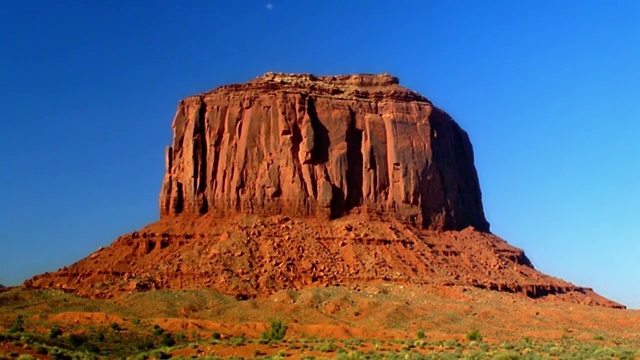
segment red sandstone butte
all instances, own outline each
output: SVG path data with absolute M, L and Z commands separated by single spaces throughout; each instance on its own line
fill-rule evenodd
M 160 220 L 130 234 L 123 235 L 110 245 L 59 271 L 36 276 L 24 283 L 24 288 L 58 288 L 84 296 L 107 298 L 128 292 L 161 289 L 208 288 L 242 298 L 265 297 L 281 290 L 323 286 L 342 286 L 360 290 L 368 284 L 390 282 L 435 289 L 452 286 L 473 287 L 517 294 L 541 301 L 562 301 L 619 308 L 625 307 L 602 297 L 593 291 L 544 274 L 535 269 L 523 251 L 490 233 L 483 211 L 480 189 L 469 138 L 450 116 L 421 95 L 400 86 L 397 78 L 387 75 L 323 76 L 269 73 L 245 84 L 229 85 L 181 100 L 173 122 L 174 140 L 166 152 L 166 172 L 160 196 Z
M 211 91 L 181 100 L 173 122 L 174 142 L 166 151 L 166 172 L 160 198 L 161 217 L 180 214 L 242 213 L 335 219 L 357 208 L 384 213 L 411 224 L 434 230 L 460 230 L 470 226 L 483 231 L 490 230 L 484 216 L 478 179 L 474 165 L 473 151 L 468 136 L 450 116 L 421 95 L 400 86 L 397 78 L 387 74 L 375 75 L 323 76 L 269 73 L 245 84 L 223 86 Z

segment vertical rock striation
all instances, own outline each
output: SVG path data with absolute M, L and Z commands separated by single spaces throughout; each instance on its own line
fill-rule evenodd
M 425 97 L 398 85 L 398 79 L 389 75 L 314 76 L 269 73 L 245 84 L 223 86 L 212 91 L 184 99 L 180 103 L 173 122 L 174 140 L 166 152 L 166 172 L 160 196 L 161 217 L 183 214 L 201 215 L 207 213 L 224 214 L 235 212 L 268 215 L 313 216 L 336 218 L 354 210 L 376 211 L 428 229 L 441 230 L 458 230 L 470 226 L 488 232 L 489 226 L 484 216 L 479 183 L 473 161 L 473 151 L 467 134 L 443 111 L 435 107 Z
M 472 146 L 467 135 L 447 113 L 433 106 L 428 99 L 399 85 L 398 79 L 389 75 L 354 75 L 318 77 L 306 74 L 281 74 L 270 73 L 244 84 L 223 86 L 209 92 L 186 98 L 180 102 L 173 122 L 174 140 L 166 152 L 166 172 L 160 196 L 161 217 L 183 214 L 201 215 L 206 213 L 223 214 L 234 212 L 268 215 L 283 214 L 292 216 L 336 218 L 353 211 L 378 212 L 431 230 L 457 230 L 472 226 L 485 232 L 490 229 L 483 212 L 479 183 L 474 165 Z

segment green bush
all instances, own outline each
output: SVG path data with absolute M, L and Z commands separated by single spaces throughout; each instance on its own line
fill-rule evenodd
M 234 337 L 230 340 L 230 344 L 233 346 L 241 346 L 245 344 L 247 339 L 242 336 L 239 337 Z
M 166 333 L 162 334 L 161 343 L 164 346 L 169 347 L 174 346 L 176 342 L 171 335 L 172 334 Z
M 9 333 L 13 333 L 25 331 L 24 330 L 23 326 L 24 322 L 23 318 L 20 316 L 19 316 L 14 320 L 14 322 L 9 330 Z
M 158 360 L 166 359 L 170 359 L 171 357 L 172 356 L 163 351 L 159 350 L 153 350 L 155 351 L 151 352 L 150 357 L 153 359 L 160 359 Z
M 78 348 L 84 344 L 87 340 L 86 336 L 85 336 L 81 334 L 71 334 L 67 337 L 70 343 L 74 348 Z
M 87 342 L 86 342 L 82 344 L 80 348 L 81 349 L 90 353 L 92 353 L 96 354 L 100 352 L 99 348 L 95 345 L 91 343 Z
M 60 328 L 56 325 L 55 325 L 50 329 L 49 338 L 51 339 L 55 339 L 62 335 L 62 332 Z
M 480 330 L 473 330 L 466 334 L 466 336 L 467 340 L 472 341 L 481 341 L 483 338 L 479 331 Z
M 520 359 L 520 354 L 514 351 L 503 351 L 505 352 L 500 352 L 496 353 L 493 357 L 494 360 L 516 360 Z
M 317 352 L 318 351 L 325 352 L 332 352 L 336 351 L 337 347 L 334 343 L 333 341 L 330 341 L 326 344 L 321 344 L 316 347 Z
M 419 330 L 417 333 L 417 338 L 420 339 L 424 339 L 425 337 L 425 332 L 423 330 Z
M 47 355 L 49 351 L 48 348 L 42 345 L 39 344 L 35 346 L 34 351 L 38 354 L 43 355 Z
M 287 325 L 283 321 L 279 320 L 274 320 L 270 322 L 271 330 L 262 333 L 261 336 L 262 339 L 272 341 L 282 341 L 286 335 Z

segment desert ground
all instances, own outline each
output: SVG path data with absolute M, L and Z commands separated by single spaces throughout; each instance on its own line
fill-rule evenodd
M 356 290 L 336 286 L 277 292 L 267 298 L 243 300 L 213 291 L 200 289 L 171 291 L 158 290 L 125 294 L 109 299 L 88 299 L 58 290 L 25 290 L 21 288 L 8 288 L 0 294 L 0 358 L 39 359 L 90 358 L 278 358 L 471 359 L 633 359 L 640 356 L 640 312 L 570 303 L 538 301 L 519 295 L 462 286 L 417 287 L 381 282 Z M 274 335 L 273 327 L 278 327 L 280 335 Z

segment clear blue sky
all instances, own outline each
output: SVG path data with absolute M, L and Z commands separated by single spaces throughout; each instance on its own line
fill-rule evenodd
M 494 232 L 525 251 L 539 270 L 591 288 L 629 306 L 640 308 L 640 58 L 640 1 L 508 1 L 319 1 L 0 1 L 0 283 L 14 285 L 37 273 L 59 269 L 112 242 L 118 236 L 158 219 L 157 202 L 164 168 L 163 149 L 171 141 L 171 121 L 179 99 L 227 83 L 244 82 L 268 71 L 328 74 L 389 72 L 399 77 L 402 85 L 418 91 L 450 113 L 469 134 L 474 146 L 486 213 Z

